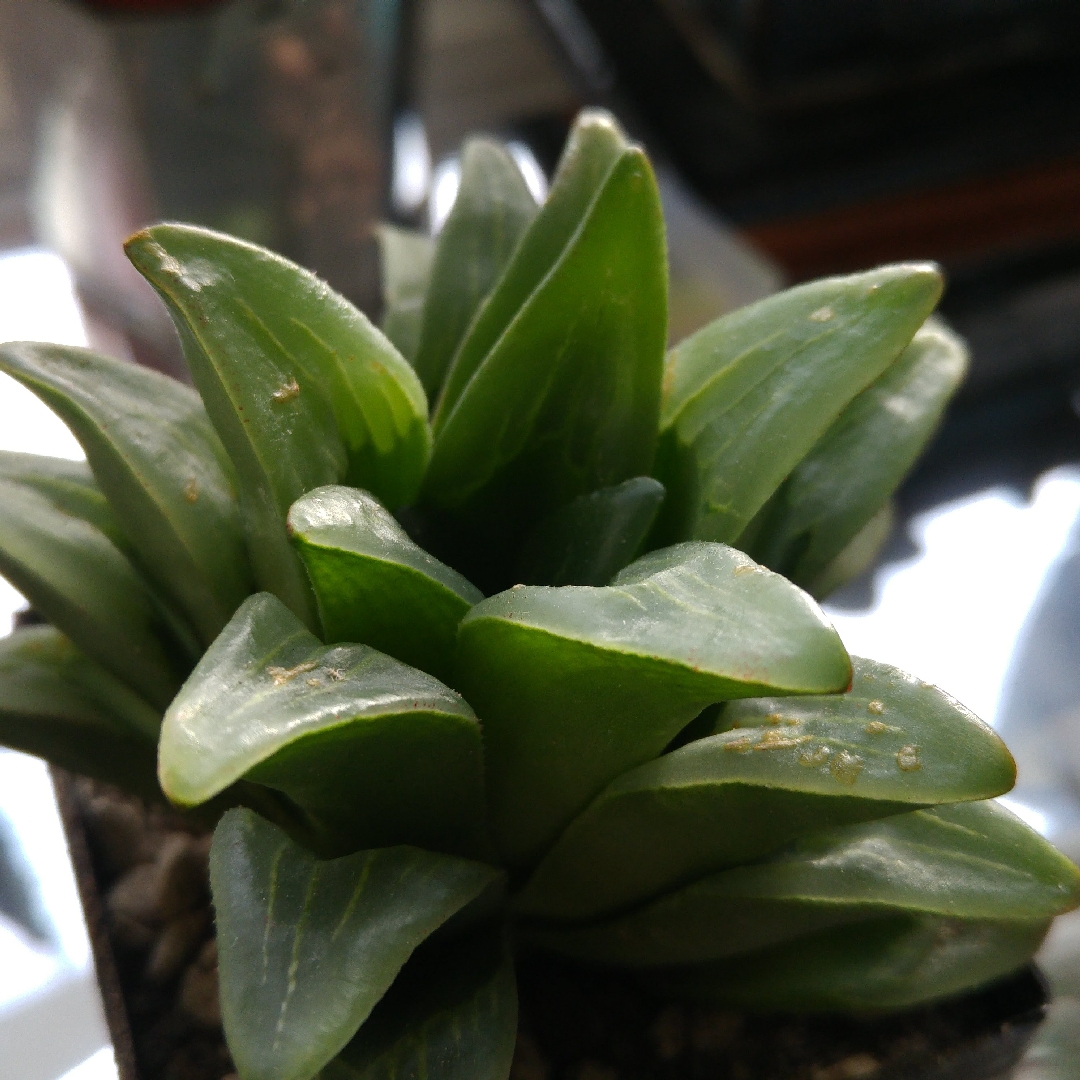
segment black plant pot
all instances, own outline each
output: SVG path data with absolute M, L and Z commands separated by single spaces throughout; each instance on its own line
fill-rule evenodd
M 625 977 L 539 955 L 524 956 L 519 966 L 520 1013 L 518 1045 L 510 1080 L 1007 1080 L 1043 1018 L 1047 999 L 1046 986 L 1034 965 L 976 993 L 930 1007 L 874 1019 L 797 1015 L 754 1016 L 715 1008 L 697 1008 L 661 1001 Z M 101 804 L 129 813 L 147 813 L 124 796 L 96 795 L 90 783 L 54 768 L 53 777 L 87 921 L 120 1080 L 221 1080 L 231 1069 L 216 1016 L 215 972 L 199 960 L 214 950 L 205 889 L 188 873 L 186 909 L 168 914 L 173 924 L 194 927 L 175 967 L 148 981 L 144 973 L 159 961 L 165 935 L 159 925 L 155 941 L 133 942 L 131 927 L 117 926 L 118 880 L 107 849 L 119 839 L 103 842 Z M 183 820 L 157 808 L 145 835 L 163 836 L 174 851 L 205 851 L 205 839 L 189 832 Z

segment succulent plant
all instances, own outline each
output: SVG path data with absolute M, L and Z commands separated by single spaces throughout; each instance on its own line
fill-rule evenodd
M 42 396 L 86 449 L 87 465 L 9 454 L 0 458 L 0 568 L 45 620 L 0 642 L 0 736 L 10 744 L 218 820 L 211 857 L 225 1032 L 243 1080 L 506 1077 L 517 1031 L 514 955 L 531 948 L 623 969 L 658 993 L 763 1009 L 893 1009 L 959 992 L 1009 972 L 1029 959 L 1054 916 L 1080 901 L 1077 869 L 992 798 L 1010 790 L 1015 765 L 995 733 L 944 692 L 884 664 L 850 657 L 814 599 L 866 565 L 887 528 L 890 497 L 930 436 L 966 365 L 962 343 L 932 316 L 942 285 L 933 265 L 905 264 L 802 285 L 720 318 L 665 354 L 666 271 L 663 220 L 649 161 L 604 113 L 579 117 L 544 205 L 538 208 L 505 150 L 483 139 L 465 145 L 460 192 L 439 239 L 384 228 L 385 334 L 308 272 L 250 244 L 190 226 L 161 224 L 131 237 L 127 253 L 173 314 L 197 391 L 130 364 L 59 345 L 6 344 L 0 367 Z

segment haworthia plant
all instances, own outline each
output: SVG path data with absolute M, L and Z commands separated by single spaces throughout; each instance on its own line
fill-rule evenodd
M 594 916 L 627 907 L 726 866 L 756 861 L 814 827 L 882 817 L 916 807 L 990 798 L 1011 789 L 1016 769 L 1004 744 L 988 727 L 939 691 L 886 666 L 858 661 L 852 690 L 842 696 L 758 699 L 727 705 L 724 714 L 760 722 L 699 739 L 616 778 L 559 837 L 516 900 L 521 911 L 553 918 Z M 733 818 L 741 821 L 739 830 L 729 828 Z M 646 834 L 652 842 L 641 849 Z
M 230 464 L 196 393 L 159 373 L 69 347 L 25 344 L 0 347 L 0 367 L 49 402 L 77 436 L 131 551 L 196 626 L 206 646 L 211 642 L 252 586 Z
M 0 741 L 16 749 L 45 757 L 62 767 L 81 771 L 103 781 L 120 784 L 144 797 L 159 797 L 155 776 L 155 762 L 160 713 L 151 707 L 128 685 L 77 649 L 66 637 L 49 625 L 22 628 L 0 642 Z
M 758 535 L 745 546 L 757 559 L 811 590 L 829 566 L 881 509 L 937 425 L 944 407 L 966 371 L 967 359 L 962 343 L 940 325 L 927 323 L 917 334 L 897 360 L 849 405 L 811 451 L 800 462 L 761 511 L 763 521 L 748 528 Z
M 104 495 L 98 487 L 87 462 L 5 451 L 0 451 L 0 480 L 14 482 L 42 495 L 57 509 L 66 514 L 85 520 L 103 533 L 122 549 L 126 543 L 119 524 Z
M 457 559 L 491 592 L 500 583 L 496 566 L 541 518 L 574 498 L 650 471 L 656 438 L 666 325 L 666 269 L 663 224 L 655 178 L 642 150 L 630 147 L 619 155 L 562 251 L 523 303 L 450 404 L 444 391 L 436 421 L 436 438 L 421 493 L 423 502 L 442 512 L 450 538 L 460 532 Z M 447 378 L 448 389 L 457 377 L 468 338 Z M 527 232 L 518 249 L 517 259 L 530 251 Z M 602 290 L 587 284 L 603 280 Z
M 150 589 L 123 553 L 104 533 L 82 517 L 66 514 L 44 496 L 28 486 L 0 480 L 0 496 L 6 509 L 0 520 L 0 572 L 28 598 L 39 613 L 61 629 L 82 650 L 128 684 L 154 706 L 163 709 L 179 687 L 183 675 L 162 639 L 166 626 Z
M 283 525 L 289 505 L 310 488 L 347 479 L 367 487 L 394 507 L 412 498 L 431 450 L 424 392 L 412 370 L 386 338 L 364 316 L 315 277 L 271 253 L 233 239 L 186 226 L 161 225 L 135 235 L 126 246 L 130 258 L 162 296 L 178 328 L 192 374 L 213 425 L 234 462 L 257 584 L 277 595 L 312 626 L 315 622 L 312 598 L 302 570 L 288 544 Z
M 220 957 L 222 1012 L 229 1029 L 251 1033 L 235 1042 L 234 1057 L 243 1074 L 284 1080 L 297 1076 L 313 1076 L 346 1045 L 382 997 L 417 946 L 488 887 L 499 872 L 489 866 L 408 847 L 384 847 L 322 862 L 249 810 L 228 811 L 220 824 L 212 856 L 211 874 L 221 938 L 237 944 Z
M 278 790 L 300 808 L 320 849 L 338 852 L 405 842 L 470 854 L 478 852 L 483 825 L 481 728 L 466 701 L 435 679 L 364 645 L 324 646 L 278 599 L 264 592 L 247 600 L 205 655 L 169 709 L 161 733 L 161 783 L 166 794 L 180 805 L 200 805 L 242 779 Z
M 502 146 L 487 139 L 468 140 L 461 155 L 461 178 L 457 197 L 435 247 L 421 323 L 421 333 L 413 364 L 429 395 L 436 395 L 478 308 L 498 280 L 525 229 L 536 214 L 538 208 L 514 160 Z
M 850 682 L 851 666 L 839 638 L 806 595 L 735 550 L 714 544 L 688 543 L 645 556 L 605 587 L 516 587 L 480 603 L 470 611 L 459 628 L 459 686 L 484 719 L 489 793 L 500 850 L 512 865 L 529 865 L 607 782 L 634 765 L 655 757 L 702 708 L 714 701 L 771 693 L 841 692 Z
M 484 596 L 459 573 L 443 564 L 414 543 L 390 513 L 369 493 L 346 487 L 319 488 L 294 503 L 288 516 L 288 528 L 307 570 L 317 597 L 324 638 L 327 642 L 348 641 L 366 644 L 441 678 L 450 678 L 458 622 Z M 380 602 L 388 592 L 398 598 L 392 607 Z
M 0 644 L 0 740 L 202 816 L 220 815 L 211 856 L 225 1030 L 240 1080 L 507 1080 L 517 1032 L 516 956 L 522 947 L 622 969 L 660 994 L 750 1008 L 887 1010 L 961 993 L 1025 964 L 1055 915 L 1080 903 L 1080 872 L 992 800 L 1012 787 L 1015 766 L 1001 739 L 959 703 L 919 679 L 872 660 L 852 659 L 815 600 L 869 564 L 891 528 L 893 497 L 964 375 L 964 345 L 930 314 L 942 286 L 936 267 L 909 263 L 802 285 L 715 321 L 665 355 L 667 285 L 660 203 L 648 160 L 605 113 L 578 119 L 544 205 L 537 209 L 508 153 L 490 140 L 466 145 L 460 195 L 439 238 L 383 227 L 384 333 L 307 271 L 254 246 L 191 226 L 158 225 L 130 239 L 128 254 L 169 305 L 198 391 L 82 350 L 22 343 L 0 348 L 0 365 L 40 395 L 80 438 L 87 464 L 0 453 L 0 569 L 50 625 L 22 628 Z
M 581 927 L 535 931 L 538 942 L 573 956 L 639 967 L 669 966 L 715 961 L 757 951 L 825 928 L 914 914 L 945 919 L 1010 922 L 1022 911 L 1024 923 L 1045 926 L 1071 888 L 1074 873 L 1068 861 L 1048 846 L 1024 850 L 1024 825 L 1010 812 L 992 802 L 972 802 L 906 813 L 808 836 L 769 859 L 707 875 L 621 916 Z
M 423 322 L 423 304 L 428 291 L 435 244 L 427 234 L 383 223 L 377 230 L 380 251 L 384 305 L 382 329 L 403 357 L 411 362 L 416 354 Z
M 905 264 L 803 285 L 722 317 L 673 348 L 667 360 L 662 417 L 661 476 L 669 490 L 662 527 L 665 538 L 682 535 L 734 542 L 781 483 L 810 452 L 852 399 L 889 368 L 908 344 L 940 298 L 942 284 L 939 272 L 930 264 Z

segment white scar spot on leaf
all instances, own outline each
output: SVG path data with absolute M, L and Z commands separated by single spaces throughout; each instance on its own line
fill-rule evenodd
M 846 750 L 842 750 L 831 758 L 829 765 L 831 773 L 837 781 L 846 785 L 854 785 L 865 764 L 862 758 Z
M 917 771 L 921 769 L 922 765 L 919 755 L 920 753 L 920 747 L 913 745 L 908 745 L 901 748 L 897 755 L 897 764 L 900 770 L 906 772 Z
M 832 320 L 835 316 L 833 309 L 829 306 L 823 306 L 810 314 L 809 319 L 813 321 L 823 323 Z
M 200 259 L 192 259 L 185 264 L 166 252 L 158 243 L 152 242 L 148 246 L 151 253 L 157 260 L 161 271 L 177 279 L 193 292 L 198 292 L 205 287 L 210 287 L 218 283 L 222 277 L 222 272 L 208 260 Z
M 275 666 L 268 667 L 267 672 L 271 677 L 275 686 L 280 686 L 286 684 L 298 675 L 314 670 L 318 665 L 318 661 L 308 661 L 291 668 L 286 668 Z
M 830 757 L 832 752 L 828 746 L 824 745 L 820 745 L 813 748 L 809 748 L 800 753 L 798 760 L 801 765 L 808 767 L 814 767 L 822 765 L 826 763 Z
M 300 395 L 301 389 L 298 383 L 294 377 L 277 390 L 272 393 L 272 399 L 278 403 L 284 403 Z
M 812 735 L 792 736 L 777 730 L 767 730 L 753 747 L 754 751 L 761 751 L 790 748 L 803 744 L 811 740 Z

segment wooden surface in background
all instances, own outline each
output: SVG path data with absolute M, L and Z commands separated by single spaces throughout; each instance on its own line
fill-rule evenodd
M 1080 155 L 1065 159 L 924 191 L 851 204 L 816 215 L 772 220 L 746 228 L 744 235 L 774 257 L 796 281 L 898 260 L 931 258 L 954 265 L 1080 238 Z

